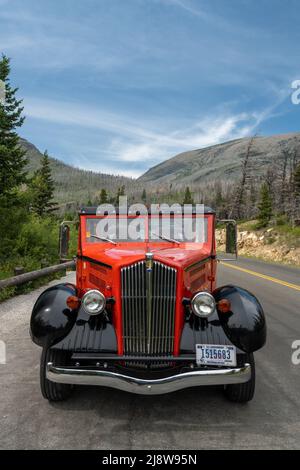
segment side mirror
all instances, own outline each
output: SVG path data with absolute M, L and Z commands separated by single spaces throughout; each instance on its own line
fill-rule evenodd
M 59 251 L 60 261 L 65 261 L 68 259 L 69 249 L 70 231 L 70 227 L 66 222 L 62 222 L 60 226 L 59 239 Z
M 237 259 L 237 224 L 235 220 L 228 219 L 225 220 L 218 220 L 217 222 L 223 224 L 221 225 L 225 224 L 225 240 L 222 240 L 221 245 L 226 245 L 224 246 L 225 250 L 225 254 L 223 250 L 222 249 L 222 254 L 229 255 L 235 255 L 232 257 L 226 258 L 222 258 L 218 257 L 218 260 L 222 261 L 232 261 Z
M 233 254 L 237 255 L 237 227 L 236 223 L 230 222 L 229 221 L 226 225 L 226 253 Z

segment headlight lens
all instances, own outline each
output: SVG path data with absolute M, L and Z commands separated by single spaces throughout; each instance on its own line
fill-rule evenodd
M 104 295 L 99 291 L 97 290 L 89 290 L 89 291 L 85 293 L 82 299 L 82 305 L 84 309 L 88 314 L 92 315 L 96 315 L 100 313 L 104 310 L 106 304 L 106 300 Z
M 192 309 L 195 314 L 200 317 L 205 318 L 211 315 L 215 309 L 216 305 L 214 297 L 210 294 L 206 292 L 201 292 L 196 294 L 193 298 L 191 302 Z

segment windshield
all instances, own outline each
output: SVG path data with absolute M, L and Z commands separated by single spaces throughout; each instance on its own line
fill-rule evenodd
M 190 216 L 180 217 L 139 216 L 135 217 L 86 217 L 85 241 L 88 243 L 106 243 L 110 240 L 116 242 L 144 242 L 148 241 L 161 243 L 186 242 L 203 243 L 207 242 L 207 229 L 208 221 L 207 217 L 194 217 Z

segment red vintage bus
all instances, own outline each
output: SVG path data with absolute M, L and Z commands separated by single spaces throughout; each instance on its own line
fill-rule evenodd
M 69 398 L 73 385 L 95 385 L 115 388 L 139 394 L 162 394 L 189 387 L 220 384 L 230 401 L 245 402 L 252 399 L 255 386 L 255 369 L 253 353 L 264 345 L 266 337 L 266 324 L 263 309 L 254 295 L 242 288 L 230 284 L 216 288 L 217 258 L 215 238 L 215 212 L 207 207 L 201 215 L 192 212 L 179 219 L 178 214 L 110 214 L 98 215 L 95 207 L 80 210 L 80 217 L 76 275 L 76 284 L 59 284 L 46 290 L 38 299 L 33 309 L 30 330 L 33 341 L 42 347 L 41 366 L 41 389 L 44 397 L 52 401 Z M 236 253 L 236 225 L 229 220 L 226 244 L 230 253 Z M 169 230 L 166 236 L 163 228 L 167 221 Z M 190 226 L 187 237 L 184 223 Z

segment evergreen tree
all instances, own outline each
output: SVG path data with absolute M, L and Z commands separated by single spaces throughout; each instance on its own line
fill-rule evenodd
M 218 184 L 216 185 L 215 198 L 215 205 L 216 209 L 220 209 L 222 206 L 224 201 L 222 192 L 222 188 L 220 184 Z
M 24 151 L 19 147 L 19 138 L 15 129 L 21 127 L 24 121 L 22 114 L 23 110 L 22 104 L 22 100 L 17 100 L 16 96 L 17 88 L 12 88 L 10 84 L 9 73 L 10 75 L 10 60 L 3 54 L 0 63 L 0 80 L 5 84 L 5 100 L 0 103 L 0 196 L 11 195 L 18 186 L 25 181 L 26 177 L 25 166 L 27 162 Z
M 102 204 L 106 204 L 108 202 L 108 198 L 107 191 L 103 188 L 100 193 L 100 198 L 99 203 Z
M 294 183 L 295 201 L 294 200 L 295 207 L 295 217 L 299 217 L 300 215 L 300 164 L 298 164 L 294 172 Z
M 295 170 L 294 175 L 294 184 L 296 195 L 300 196 L 300 164 L 298 164 Z
M 147 199 L 147 196 L 145 188 L 144 187 L 141 198 L 144 203 L 146 203 Z
M 116 199 L 115 203 L 117 204 L 119 203 L 119 199 L 120 197 L 125 195 L 125 187 L 123 184 L 122 186 L 118 188 Z
M 42 160 L 41 167 L 35 172 L 31 182 L 32 196 L 33 197 L 32 206 L 33 211 L 37 213 L 40 217 L 54 209 L 53 208 L 54 202 L 53 204 L 54 183 L 51 175 L 51 171 L 49 157 L 47 151 L 45 151 Z
M 194 202 L 192 194 L 189 187 L 187 187 L 185 191 L 184 200 L 183 199 L 183 204 L 194 204 Z
M 268 223 L 270 220 L 272 216 L 272 200 L 270 191 L 269 187 L 266 182 L 261 186 L 260 195 L 260 201 L 258 205 L 258 209 L 259 211 L 258 215 L 259 223 L 259 227 L 265 227 Z

